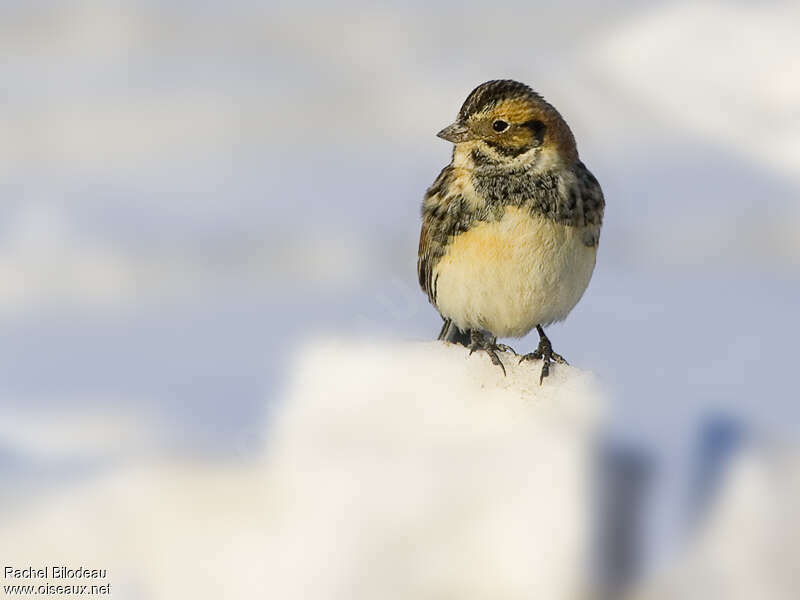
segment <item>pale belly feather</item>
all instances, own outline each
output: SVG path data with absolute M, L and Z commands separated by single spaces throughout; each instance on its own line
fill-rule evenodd
M 514 207 L 508 207 L 500 221 L 480 223 L 455 238 L 433 272 L 437 308 L 444 317 L 449 318 L 462 330 L 473 329 L 486 330 L 499 337 L 521 337 L 538 324 L 544 325 L 564 319 L 581 298 L 590 280 L 595 263 L 596 247 L 586 245 L 580 228 L 565 226 Z

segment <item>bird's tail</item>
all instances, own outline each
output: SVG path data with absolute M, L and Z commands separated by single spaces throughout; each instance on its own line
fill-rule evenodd
M 455 325 L 454 325 L 450 319 L 445 319 L 442 328 L 438 337 L 438 340 L 445 341 L 465 346 L 469 346 L 470 340 L 469 332 L 463 332 Z

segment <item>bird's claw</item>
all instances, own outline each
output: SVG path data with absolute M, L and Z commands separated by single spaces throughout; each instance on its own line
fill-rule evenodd
M 543 361 L 539 383 L 541 387 L 544 378 L 550 375 L 550 365 L 554 362 L 567 365 L 569 364 L 564 357 L 552 351 L 552 346 L 548 338 L 540 333 L 541 337 L 537 349 L 533 352 L 523 355 L 518 362 L 521 363 L 527 360 L 537 360 L 541 359 Z
M 502 352 L 507 352 L 511 353 L 516 356 L 518 356 L 518 353 L 511 347 L 507 345 L 503 344 L 496 344 L 495 346 L 497 350 L 501 351 Z
M 497 345 L 494 338 L 487 339 L 483 334 L 473 331 L 471 337 L 470 350 L 469 354 L 471 355 L 477 350 L 484 350 L 490 358 L 492 363 L 500 367 L 505 377 L 506 374 L 506 370 L 497 353 L 498 350 L 502 352 L 506 350 L 502 349 L 504 345 Z

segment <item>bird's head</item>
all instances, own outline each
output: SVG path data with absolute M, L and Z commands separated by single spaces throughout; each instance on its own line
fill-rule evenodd
M 455 144 L 454 162 L 463 162 L 463 166 L 524 167 L 531 165 L 544 168 L 551 168 L 560 164 L 566 165 L 574 163 L 578 157 L 574 138 L 568 126 L 557 110 L 529 87 L 513 80 L 493 80 L 480 85 L 470 93 L 461 108 L 456 121 L 438 133 L 439 137 Z

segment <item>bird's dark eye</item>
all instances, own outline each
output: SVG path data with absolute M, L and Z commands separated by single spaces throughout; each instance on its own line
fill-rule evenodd
M 495 120 L 492 125 L 492 126 L 494 130 L 495 131 L 499 133 L 504 131 L 509 127 L 508 123 L 502 120 Z

